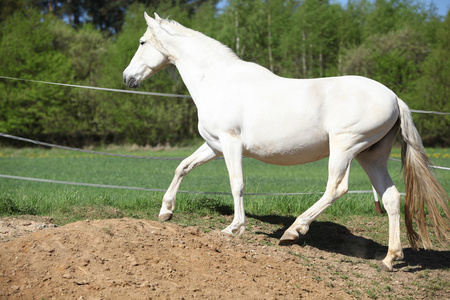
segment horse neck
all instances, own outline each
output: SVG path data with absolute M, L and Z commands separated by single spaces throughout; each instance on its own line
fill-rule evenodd
M 229 49 L 212 39 L 199 33 L 193 36 L 179 38 L 181 41 L 171 43 L 174 60 L 173 63 L 177 68 L 186 86 L 197 105 L 201 89 L 205 87 L 203 82 L 210 76 L 214 76 L 220 80 L 220 76 L 216 77 L 222 72 L 224 67 L 229 66 L 232 61 L 236 61 L 239 59 Z

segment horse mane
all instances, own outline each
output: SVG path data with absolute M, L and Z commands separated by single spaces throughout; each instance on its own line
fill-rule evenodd
M 177 33 L 183 36 L 201 39 L 202 47 L 207 47 L 215 53 L 219 53 L 235 59 L 241 59 L 237 55 L 232 49 L 218 41 L 200 32 L 193 29 L 188 28 L 173 20 L 167 18 L 162 20 L 163 23 L 167 24 L 177 31 Z

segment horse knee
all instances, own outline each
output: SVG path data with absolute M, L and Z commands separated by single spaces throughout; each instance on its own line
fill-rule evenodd
M 341 183 L 336 190 L 335 197 L 336 198 L 342 197 L 344 195 L 348 192 L 348 184 L 345 184 Z
M 329 198 L 328 196 L 329 201 L 328 201 L 330 205 L 336 200 L 344 195 L 348 192 L 348 184 L 343 182 L 341 182 L 337 184 L 336 185 L 333 189 L 332 188 L 329 192 Z
M 180 166 L 182 165 L 178 166 L 175 170 L 175 177 L 180 177 L 180 178 L 184 177 L 187 173 L 188 165 L 186 165 Z

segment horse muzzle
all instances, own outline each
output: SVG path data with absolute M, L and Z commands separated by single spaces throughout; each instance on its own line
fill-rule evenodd
M 133 76 L 128 77 L 125 75 L 124 74 L 123 79 L 125 84 L 131 88 L 136 88 L 138 87 L 140 83 L 138 79 L 137 79 Z

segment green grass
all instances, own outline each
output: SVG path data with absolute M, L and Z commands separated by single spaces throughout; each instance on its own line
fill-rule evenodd
M 87 218 L 131 217 L 156 219 L 161 203 L 163 192 L 155 192 L 87 187 L 35 182 L 0 178 L 0 216 L 25 214 L 50 216 L 60 224 Z M 174 170 L 180 161 L 131 159 L 105 156 L 60 150 L 48 150 L 36 148 L 14 149 L 0 149 L 0 158 L 1 174 L 66 181 L 159 189 L 167 189 L 172 179 Z M 327 180 L 327 159 L 304 165 L 288 167 L 270 165 L 251 159 L 244 159 L 245 193 L 265 193 L 324 192 Z M 313 195 L 253 196 L 249 195 L 245 196 L 245 206 L 247 214 L 251 216 L 297 216 L 319 199 L 320 194 Z M 176 213 L 178 217 L 185 213 L 187 219 L 195 219 L 199 216 L 218 216 L 233 214 L 233 201 L 229 195 L 178 194 Z M 230 192 L 228 174 L 223 160 L 215 160 L 192 171 L 184 180 L 180 189 L 188 191 L 223 192 Z M 347 194 L 328 209 L 325 213 L 332 216 L 351 215 L 375 215 L 372 194 Z M 185 157 L 192 153 L 195 149 L 186 148 L 159 151 L 145 148 L 117 147 L 97 150 L 135 155 Z M 352 166 L 349 182 L 350 190 L 371 190 L 371 184 L 359 164 L 355 161 Z M 450 163 L 450 152 L 446 149 L 428 149 L 432 160 L 437 165 L 449 167 Z M 401 177 L 401 167 L 399 162 L 389 161 L 389 167 L 391 175 L 399 190 L 404 192 L 404 187 Z M 436 174 L 446 190 L 450 190 L 450 171 L 436 170 Z M 394 149 L 392 157 L 399 158 L 400 149 Z

